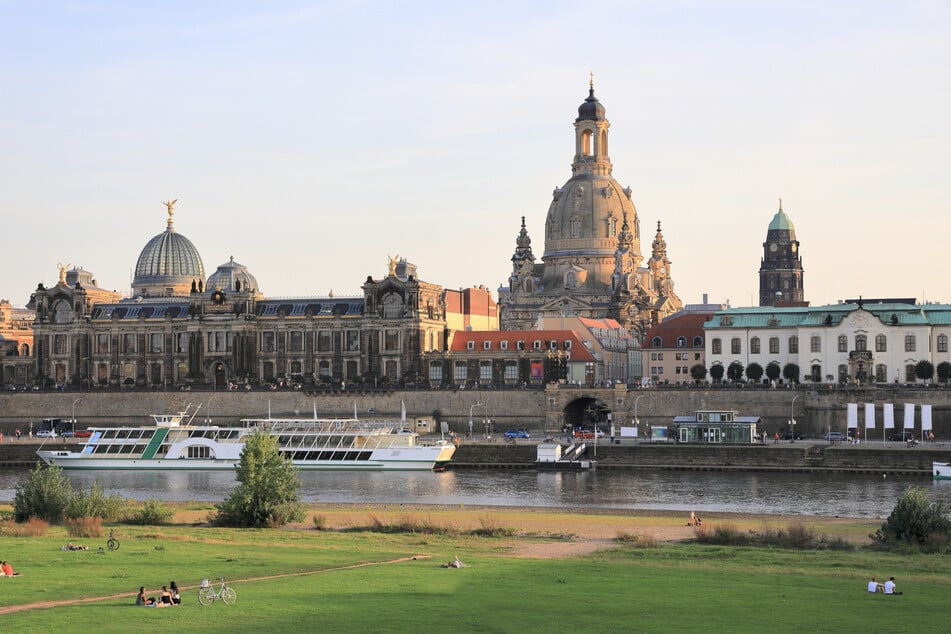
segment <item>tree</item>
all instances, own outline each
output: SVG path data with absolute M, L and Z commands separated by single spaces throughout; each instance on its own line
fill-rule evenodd
M 727 375 L 731 382 L 737 382 L 741 380 L 743 375 L 744 369 L 742 364 L 738 361 L 733 361 L 729 366 L 727 370 Z
M 778 380 L 781 375 L 781 367 L 777 362 L 773 361 L 766 366 L 765 373 L 767 377 L 771 382 Z
M 693 380 L 698 383 L 702 381 L 706 378 L 707 374 L 707 369 L 701 364 L 694 364 L 690 369 L 690 374 Z
M 930 362 L 926 360 L 920 360 L 915 366 L 915 376 L 919 379 L 921 379 L 927 382 L 932 380 L 934 376 L 934 365 Z
M 783 368 L 783 377 L 792 383 L 799 383 L 800 373 L 800 369 L 798 365 L 793 363 L 787 363 Z
M 711 366 L 709 372 L 711 377 L 715 383 L 721 382 L 724 374 L 724 367 L 718 363 Z
M 947 383 L 951 377 L 951 363 L 945 361 L 938 364 L 936 368 L 937 374 L 939 381 L 943 383 Z
M 298 504 L 300 484 L 296 468 L 291 461 L 280 454 L 277 439 L 264 431 L 256 431 L 247 438 L 236 468 L 236 478 L 241 484 L 233 490 L 230 497 L 217 506 L 216 524 L 235 527 L 255 527 L 278 526 L 294 521 L 300 521 L 303 517 L 302 507 Z
M 46 466 L 38 462 L 36 467 L 24 478 L 17 483 L 13 506 L 15 522 L 25 522 L 31 517 L 36 517 L 52 523 L 59 522 L 64 516 L 73 494 L 72 487 L 60 468 L 55 466 Z
M 762 377 L 764 371 L 762 366 L 756 362 L 752 362 L 747 366 L 745 370 L 747 378 L 754 383 L 758 383 Z
M 886 546 L 896 546 L 902 544 L 908 544 L 920 547 L 939 547 L 946 546 L 951 535 L 951 518 L 949 518 L 949 507 L 943 498 L 931 503 L 924 488 L 913 486 L 905 490 L 899 497 L 890 515 L 885 522 L 872 537 L 877 542 Z

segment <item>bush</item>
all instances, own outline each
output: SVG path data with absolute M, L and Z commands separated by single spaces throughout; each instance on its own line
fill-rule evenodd
M 880 545 L 889 548 L 911 545 L 923 550 L 938 550 L 946 547 L 951 537 L 951 518 L 949 518 L 949 508 L 945 500 L 930 502 L 924 489 L 920 487 L 909 487 L 899 497 L 890 515 L 885 522 L 871 538 Z
M 19 537 L 28 537 L 26 536 L 40 537 L 44 536 L 48 530 L 49 526 L 49 522 L 36 517 L 31 517 L 21 523 L 12 525 L 8 529 L 8 534 Z
M 236 467 L 236 479 L 241 483 L 226 500 L 217 506 L 214 522 L 222 526 L 241 527 L 276 527 L 292 522 L 303 522 L 304 512 L 299 502 L 299 482 L 297 471 L 292 462 L 280 454 L 276 439 L 265 432 L 255 432 L 248 437 Z
M 59 467 L 45 466 L 38 462 L 36 466 L 25 478 L 21 478 L 17 485 L 14 500 L 14 518 L 16 522 L 25 522 L 35 517 L 50 522 L 58 522 L 63 519 L 73 494 L 71 486 Z
M 71 497 L 64 513 L 64 517 L 72 519 L 87 517 L 98 517 L 106 521 L 117 521 L 124 515 L 128 502 L 118 494 L 106 495 L 99 481 L 94 481 L 88 493 L 84 491 L 71 491 Z
M 142 507 L 131 514 L 127 521 L 134 524 L 147 525 L 160 525 L 168 523 L 174 515 L 175 511 L 161 501 L 156 499 L 150 499 L 145 502 Z
M 85 538 L 101 537 L 105 534 L 102 525 L 102 518 L 97 516 L 91 516 L 87 517 L 81 517 L 68 519 L 64 522 L 68 535 L 72 537 Z

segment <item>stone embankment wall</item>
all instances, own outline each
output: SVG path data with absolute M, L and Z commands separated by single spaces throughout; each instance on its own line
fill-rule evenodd
M 18 426 L 25 432 L 29 425 L 47 417 L 72 418 L 74 413 L 79 427 L 107 424 L 148 424 L 151 414 L 166 414 L 200 406 L 196 420 L 227 424 L 249 417 L 301 415 L 310 416 L 315 408 L 320 416 L 351 416 L 355 406 L 361 418 L 377 416 L 398 417 L 404 402 L 409 417 L 433 417 L 449 423 L 451 430 L 464 435 L 471 417 L 475 434 L 482 435 L 484 418 L 492 419 L 498 432 L 513 427 L 525 427 L 535 432 L 558 431 L 566 419 L 564 414 L 580 401 L 601 403 L 613 411 L 616 424 L 627 424 L 636 417 L 643 424 L 670 426 L 674 416 L 690 414 L 698 410 L 732 410 L 741 415 L 762 416 L 764 428 L 771 433 L 788 430 L 790 415 L 796 416 L 796 431 L 816 438 L 830 430 L 846 431 L 846 404 L 859 403 L 859 425 L 864 426 L 864 403 L 875 403 L 880 435 L 883 403 L 894 403 L 897 425 L 901 425 L 904 403 L 916 404 L 916 429 L 920 429 L 920 405 L 932 404 L 934 432 L 940 439 L 951 439 L 951 389 L 872 388 L 815 390 L 803 389 L 658 389 L 644 390 L 567 388 L 558 386 L 544 390 L 485 390 L 385 391 L 309 394 L 297 391 L 207 392 L 0 392 L 0 433 L 9 434 Z

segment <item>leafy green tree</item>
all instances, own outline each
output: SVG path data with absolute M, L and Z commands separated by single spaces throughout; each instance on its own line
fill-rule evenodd
M 765 369 L 765 373 L 767 377 L 770 381 L 774 381 L 778 380 L 781 375 L 781 367 L 777 362 L 773 361 L 768 364 Z
M 718 363 L 711 366 L 709 372 L 711 377 L 715 383 L 721 382 L 724 374 L 724 367 Z
M 84 491 L 71 491 L 70 499 L 64 511 L 64 518 L 75 519 L 86 517 L 99 517 L 107 521 L 117 521 L 126 513 L 127 501 L 117 494 L 106 495 L 102 486 L 97 480 L 93 482 L 88 493 Z
M 914 486 L 905 490 L 899 497 L 890 515 L 885 522 L 872 537 L 877 542 L 885 546 L 914 545 L 925 549 L 946 547 L 951 537 L 951 521 L 947 502 L 943 499 L 932 502 L 923 488 Z
M 236 478 L 241 484 L 233 490 L 230 497 L 217 506 L 216 523 L 223 526 L 242 527 L 255 527 L 278 526 L 303 519 L 303 509 L 298 502 L 300 484 L 297 470 L 290 460 L 281 455 L 276 438 L 265 432 L 258 431 L 248 436 L 236 467 Z
M 799 383 L 800 375 L 800 369 L 798 365 L 793 363 L 787 363 L 783 368 L 783 377 L 792 383 Z
M 915 375 L 916 377 L 925 381 L 931 381 L 934 376 L 934 365 L 930 362 L 926 360 L 920 360 L 915 366 Z
M 707 369 L 701 364 L 694 364 L 690 369 L 690 374 L 693 380 L 698 383 L 702 381 L 706 378 L 707 374 Z
M 937 365 L 936 369 L 938 378 L 940 382 L 947 383 L 951 377 L 951 363 L 944 361 Z
M 745 370 L 747 378 L 754 383 L 758 383 L 762 377 L 764 372 L 763 368 L 759 363 L 753 362 L 747 366 Z
M 73 494 L 72 487 L 60 468 L 55 466 L 46 466 L 38 462 L 34 469 L 17 483 L 13 505 L 15 522 L 25 522 L 31 517 L 35 517 L 54 523 L 63 519 Z
M 738 361 L 734 361 L 728 366 L 727 371 L 727 375 L 731 382 L 737 382 L 741 380 L 743 376 L 744 370 L 743 365 Z

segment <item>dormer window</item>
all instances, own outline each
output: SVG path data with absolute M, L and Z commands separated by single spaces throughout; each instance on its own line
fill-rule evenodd
M 484 341 L 483 344 L 483 349 L 486 350 L 490 350 L 491 348 L 491 342 L 489 341 Z
M 466 345 L 467 345 L 467 350 L 474 350 L 474 341 L 468 341 Z
M 519 340 L 518 342 L 517 340 L 517 350 L 524 350 L 525 348 L 525 343 L 523 340 Z
M 652 347 L 662 347 L 663 345 L 663 341 L 662 337 L 658 336 L 656 336 L 652 338 L 652 342 L 651 343 Z
M 558 345 L 557 341 L 553 340 L 549 342 L 549 348 L 552 350 L 556 350 L 558 349 Z
M 542 342 L 539 340 L 534 340 L 533 344 L 533 348 L 536 350 L 541 350 L 542 346 Z
M 564 349 L 566 350 L 570 350 L 571 348 L 571 340 L 565 340 L 564 343 Z
M 508 341 L 504 341 L 504 340 L 500 342 L 500 349 L 503 350 L 507 350 L 508 348 Z

